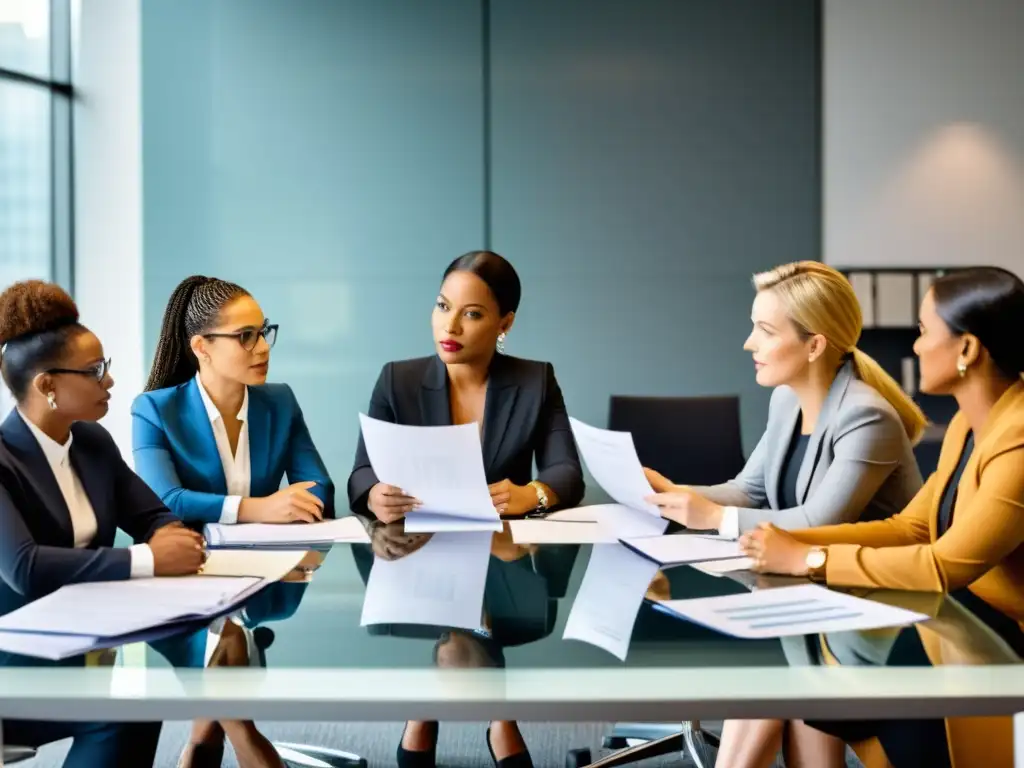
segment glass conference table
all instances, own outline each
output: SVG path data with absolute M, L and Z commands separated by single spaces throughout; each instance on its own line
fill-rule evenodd
M 589 558 L 589 545 L 516 546 L 506 532 L 494 536 L 486 572 L 483 633 L 408 623 L 361 626 L 364 597 L 375 556 L 369 544 L 340 545 L 307 555 L 304 568 L 250 600 L 242 616 L 262 639 L 264 667 L 172 669 L 151 649 L 144 649 L 144 663 L 121 650 L 122 661 L 114 667 L 0 667 L 0 718 L 64 720 L 187 720 L 195 718 L 306 722 L 434 720 L 451 721 L 617 722 L 622 737 L 646 723 L 662 723 L 672 749 L 685 748 L 698 765 L 711 765 L 698 722 L 737 718 L 865 719 L 1005 716 L 1024 711 L 1024 668 L 1017 653 L 974 608 L 951 597 L 893 592 L 857 593 L 861 596 L 925 613 L 932 618 L 917 627 L 760 641 L 734 639 L 658 612 L 650 600 L 721 595 L 793 584 L 801 581 L 742 572 L 715 577 L 684 566 L 660 571 L 648 588 L 636 619 L 625 662 L 591 645 L 561 639 L 564 626 Z M 937 653 L 931 665 L 892 658 L 902 636 L 907 633 L 932 634 Z M 422 543 L 391 527 L 377 532 L 377 550 L 394 558 Z M 316 765 L 345 764 L 344 745 L 326 745 Z M 569 757 L 568 764 L 587 764 L 590 756 L 581 752 Z

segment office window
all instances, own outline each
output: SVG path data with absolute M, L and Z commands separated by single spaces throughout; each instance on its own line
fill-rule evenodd
M 73 95 L 70 79 L 70 0 L 0 0 L 0 290 L 17 281 L 32 278 L 54 280 L 73 292 L 72 275 L 71 102 Z M 0 387 L 0 412 L 11 407 L 6 388 Z

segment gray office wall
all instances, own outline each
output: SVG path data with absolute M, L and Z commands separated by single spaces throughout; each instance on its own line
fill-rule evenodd
M 560 0 L 443 0 L 346 0 L 339 2 L 268 0 L 149 0 L 143 5 L 144 267 L 147 356 L 153 354 L 164 304 L 176 281 L 191 273 L 214 274 L 246 285 L 281 329 L 270 376 L 293 384 L 329 468 L 343 490 L 357 433 L 356 412 L 365 408 L 379 367 L 388 360 L 431 353 L 429 317 L 441 270 L 454 255 L 489 243 L 517 266 L 525 285 L 524 302 L 508 347 L 512 354 L 554 361 L 572 414 L 602 425 L 610 393 L 665 394 L 739 393 L 743 398 L 745 440 L 749 449 L 763 429 L 767 400 L 741 347 L 749 327 L 750 273 L 783 261 L 818 257 L 819 230 L 817 2 L 758 3 L 747 0 Z M 492 71 L 485 91 L 485 55 Z

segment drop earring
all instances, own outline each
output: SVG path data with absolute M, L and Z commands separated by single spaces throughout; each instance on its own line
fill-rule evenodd
M 962 359 L 958 361 L 957 367 L 957 371 L 960 378 L 964 378 L 966 375 L 968 366 L 966 362 Z
M 55 394 L 52 390 L 51 392 L 47 393 L 47 400 L 50 410 L 57 410 L 58 406 L 56 401 Z
M 505 352 L 505 344 L 507 336 L 506 332 L 502 332 L 497 336 L 496 348 L 498 352 L 504 354 Z

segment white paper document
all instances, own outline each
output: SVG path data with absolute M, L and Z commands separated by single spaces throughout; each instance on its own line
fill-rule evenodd
M 202 575 L 207 577 L 228 576 L 243 576 L 260 578 L 270 582 L 278 582 L 295 569 L 307 554 L 306 550 L 275 550 L 271 551 L 247 549 L 217 549 L 208 551 L 208 557 L 203 567 Z
M 198 576 L 139 579 L 111 582 L 91 582 L 65 586 L 0 618 L 0 631 L 39 632 L 100 637 L 115 637 L 174 622 L 217 615 L 245 599 L 266 583 L 260 578 Z
M 474 630 L 482 627 L 483 598 L 490 558 L 492 536 L 491 532 L 446 532 L 434 534 L 428 542 L 410 555 L 390 561 L 375 557 L 365 590 L 361 626 L 380 624 L 413 624 Z
M 607 518 L 619 537 L 653 535 L 662 533 L 668 525 L 668 521 L 661 517 L 659 509 L 644 499 L 654 493 L 645 476 L 630 433 L 612 431 L 593 427 L 570 417 L 570 423 L 579 451 L 591 474 L 597 482 L 621 507 L 618 514 Z
M 927 615 L 829 590 L 819 585 L 807 584 L 718 597 L 663 601 L 658 605 L 668 613 L 732 636 L 750 639 L 763 639 L 799 635 L 904 626 L 928 619 Z
M 517 544 L 579 544 L 612 543 L 617 542 L 617 537 L 607 528 L 595 522 L 584 522 L 543 519 L 511 520 L 509 525 L 513 541 Z
M 547 514 L 543 519 L 551 521 L 599 522 L 598 515 L 593 511 L 599 509 L 600 505 L 587 506 L 561 510 Z
M 484 468 L 479 429 L 476 424 L 430 427 L 400 425 L 382 421 L 360 414 L 363 440 L 374 472 L 380 481 L 399 488 L 422 502 L 422 506 L 406 515 L 405 528 L 407 532 L 473 531 L 501 531 L 502 522 L 491 500 Z
M 101 642 L 101 638 L 78 635 L 59 635 L 3 631 L 0 635 L 0 651 L 8 653 L 51 660 L 60 660 L 84 654 L 97 647 Z
M 369 543 L 369 538 L 360 519 L 351 515 L 315 523 L 273 524 L 245 523 L 232 525 L 206 524 L 204 533 L 210 548 L 254 548 L 258 549 L 321 545 L 337 543 Z
M 738 541 L 686 534 L 674 534 L 661 536 L 623 539 L 622 544 L 663 567 L 709 561 L 734 559 L 743 555 Z
M 658 569 L 657 564 L 638 555 L 620 544 L 597 544 L 593 548 L 583 581 L 577 593 L 564 630 L 563 639 L 573 639 L 599 647 L 622 660 L 626 658 L 635 621 L 646 592 Z
M 730 559 L 690 563 L 691 567 L 709 575 L 720 576 L 727 573 L 750 570 L 753 565 L 753 560 L 748 557 L 739 557 Z

